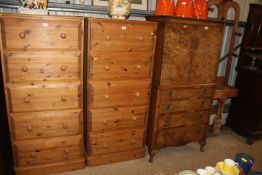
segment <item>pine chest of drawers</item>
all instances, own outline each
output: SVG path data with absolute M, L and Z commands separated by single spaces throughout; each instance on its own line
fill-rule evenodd
M 61 17 L 16 15 L 0 14 L 1 26 L 1 57 L 7 107 L 10 132 L 12 144 L 16 174 L 34 175 L 54 173 L 63 171 L 67 171 L 84 168 L 83 134 L 82 119 L 82 63 L 84 19 L 80 17 Z
M 217 69 L 221 48 L 224 23 L 211 21 L 201 20 L 187 19 L 171 17 L 147 17 L 147 21 L 159 22 L 155 60 L 149 119 L 147 143 L 150 156 L 150 161 L 153 161 L 153 157 L 161 148 L 173 145 L 182 145 L 192 141 L 201 143 L 201 152 L 206 143 L 206 139 L 211 106 L 216 80 Z
M 127 160 L 144 157 L 145 152 L 144 147 L 147 122 L 147 117 L 151 87 L 151 82 L 155 41 L 156 23 L 152 22 L 134 21 L 126 21 L 106 19 L 89 19 L 88 26 L 88 45 L 87 90 L 87 153 L 88 166 Z

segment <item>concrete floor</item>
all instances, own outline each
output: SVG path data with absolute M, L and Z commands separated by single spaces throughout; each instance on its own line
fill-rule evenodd
M 195 171 L 199 168 L 203 168 L 208 165 L 215 166 L 217 162 L 222 161 L 226 158 L 234 159 L 236 153 L 242 152 L 246 153 L 250 155 L 254 158 L 255 162 L 252 169 L 254 171 L 262 171 L 262 139 L 255 141 L 253 145 L 246 144 L 246 139 L 236 134 L 230 130 L 224 130 L 217 136 L 212 136 L 208 137 L 207 142 L 208 142 L 204 153 L 199 152 L 199 145 L 196 143 L 191 143 L 184 146 L 176 147 L 170 147 L 162 150 L 157 154 L 153 163 L 148 162 L 149 155 L 148 157 L 147 153 L 145 158 L 118 163 L 93 167 L 88 167 L 83 170 L 72 172 L 61 173 L 56 175 L 154 175 L 159 173 L 163 173 L 165 175 L 176 175 L 179 171 L 187 169 Z

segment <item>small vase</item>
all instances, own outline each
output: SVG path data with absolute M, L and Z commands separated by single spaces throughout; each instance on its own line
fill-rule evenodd
M 208 7 L 206 1 L 207 0 L 195 0 L 194 3 L 194 17 L 200 19 L 207 19 L 208 17 Z
M 175 14 L 175 16 L 182 17 L 186 17 L 193 18 L 194 16 L 193 5 L 193 1 L 191 0 L 178 0 L 176 7 Z
M 112 18 L 117 19 L 126 19 L 130 14 L 131 5 L 130 0 L 109 0 L 108 9 L 109 14 Z
M 174 16 L 174 0 L 159 0 L 156 7 L 155 14 L 157 16 Z

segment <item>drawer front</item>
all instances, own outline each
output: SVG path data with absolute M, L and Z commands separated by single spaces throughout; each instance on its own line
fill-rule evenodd
M 79 136 L 75 136 L 73 137 L 63 137 L 48 139 L 25 140 L 21 141 L 16 141 L 15 143 L 15 147 L 18 154 L 18 157 L 17 166 L 24 166 L 42 165 L 63 162 L 70 160 L 70 161 L 83 159 L 84 157 L 83 153 L 81 137 Z
M 74 135 L 81 134 L 82 128 L 82 117 L 81 110 L 61 111 L 38 112 L 28 113 L 24 113 L 12 114 L 12 118 L 14 130 L 15 140 L 27 139 L 40 138 L 53 137 L 70 135 Z
M 188 100 L 173 101 L 169 102 L 161 102 L 160 105 L 159 112 L 161 113 L 184 112 L 202 110 L 209 110 L 211 107 L 212 99 L 192 99 Z
M 145 125 L 145 118 L 147 111 L 147 107 L 145 106 L 133 106 L 135 107 L 115 108 L 97 109 L 91 110 L 89 115 L 91 123 L 91 131 L 94 132 L 99 131 L 97 132 L 102 132 L 111 130 L 124 129 L 129 128 L 142 127 L 142 129 Z
M 144 129 L 137 129 L 135 130 L 125 130 L 113 132 L 109 132 L 96 134 L 91 134 L 91 146 L 92 150 L 91 151 L 91 155 L 96 155 L 108 153 L 125 151 L 129 150 L 140 149 L 144 147 Z
M 160 93 L 160 100 L 178 99 L 190 98 L 194 97 L 201 98 L 213 98 L 214 88 L 210 87 L 212 88 L 188 88 L 184 89 L 166 90 L 162 90 Z
M 201 111 L 189 112 L 173 114 L 168 115 L 168 114 L 159 116 L 158 124 L 158 128 L 168 128 L 175 127 L 188 126 L 192 126 L 198 124 L 204 123 L 208 123 L 210 114 L 209 110 L 205 111 Z
M 79 50 L 81 45 L 81 24 L 82 20 L 77 20 L 73 21 L 67 20 L 50 20 L 42 19 L 34 20 L 36 19 L 14 18 L 2 18 L 2 26 L 5 34 L 4 37 L 4 49 L 19 49 L 23 50 L 38 49 L 60 49 Z
M 78 84 L 55 84 L 53 85 L 43 85 L 21 86 L 13 86 L 8 89 L 9 93 L 12 110 L 12 112 L 17 112 L 34 111 L 43 110 L 60 109 L 81 108 L 80 85 Z
M 46 53 L 48 52 L 42 53 L 33 52 L 31 53 L 12 53 L 5 55 L 5 59 L 7 70 L 7 80 L 10 82 L 15 82 L 32 81 L 36 80 L 41 81 L 64 80 L 80 80 L 80 69 L 81 71 L 80 62 L 80 53 L 71 54 L 67 53 L 68 54 L 58 53 Z
M 154 34 L 156 29 L 156 25 L 147 23 L 146 22 L 142 23 L 122 22 L 108 22 L 105 21 L 101 22 L 91 22 L 90 26 L 91 40 L 91 44 L 90 46 L 92 51 L 130 51 L 128 52 L 136 51 L 151 51 L 154 47 L 154 42 L 155 38 Z
M 90 78 L 95 80 L 114 79 L 124 79 L 145 78 L 149 78 L 151 75 L 151 71 L 152 63 L 151 65 L 152 57 L 152 53 L 147 52 L 145 53 L 140 53 L 142 52 L 137 53 L 119 52 L 93 52 L 91 56 L 90 73 Z
M 179 127 L 163 129 L 159 130 L 157 134 L 156 143 L 158 145 L 177 145 L 186 143 L 192 141 L 196 140 L 197 141 L 198 139 L 205 138 L 207 135 L 208 124 L 204 125 L 196 125 L 189 127 L 183 126 L 185 127 Z

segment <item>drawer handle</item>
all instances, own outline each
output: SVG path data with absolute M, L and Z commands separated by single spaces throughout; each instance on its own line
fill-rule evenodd
M 107 95 L 103 96 L 107 99 L 109 99 L 109 95 Z
M 66 39 L 66 37 L 67 37 L 65 33 L 61 33 L 60 36 L 61 39 Z
M 103 143 L 103 147 L 106 148 L 107 147 L 107 143 Z
M 104 68 L 107 72 L 108 71 L 110 70 L 109 66 L 105 66 Z
M 96 57 L 95 56 L 93 60 L 96 61 L 99 59 Z
M 67 67 L 65 66 L 61 66 L 61 70 L 64 71 L 66 71 Z
M 103 123 L 106 124 L 107 122 L 106 118 L 105 120 L 104 118 Z
M 110 36 L 106 36 L 105 40 L 106 39 L 108 41 L 112 40 L 111 39 L 111 37 Z
M 65 102 L 66 100 L 67 102 L 67 97 L 66 96 L 62 96 L 61 99 L 61 101 Z
M 135 94 L 138 98 L 141 94 L 139 92 L 136 92 Z
M 141 70 L 141 65 L 136 65 L 136 69 Z
M 22 66 L 21 70 L 23 71 L 21 72 L 27 72 L 28 71 L 28 67 L 26 66 Z
M 68 124 L 66 123 L 64 123 L 63 126 L 64 129 L 68 129 Z
M 36 153 L 34 152 L 32 152 L 30 156 L 31 158 L 35 158 L 36 157 Z
M 137 120 L 136 116 L 132 116 L 132 118 L 135 122 Z
M 24 103 L 30 103 L 30 99 L 27 97 L 24 98 Z
M 140 41 L 143 41 L 145 39 L 142 37 L 138 37 L 139 42 Z
M 152 36 L 156 34 L 153 32 L 150 33 Z
M 135 139 L 133 138 L 131 138 L 131 143 L 134 144 L 135 143 Z
M 64 152 L 66 153 L 64 154 L 68 154 L 70 151 L 70 149 L 69 148 L 65 148 Z
M 33 131 L 33 127 L 32 126 L 28 126 L 27 129 L 27 131 L 32 132 Z
M 26 33 L 24 32 L 20 32 L 19 35 L 20 38 L 23 39 L 26 37 Z

